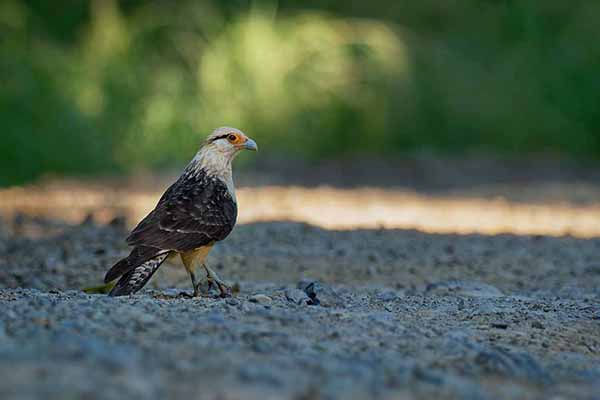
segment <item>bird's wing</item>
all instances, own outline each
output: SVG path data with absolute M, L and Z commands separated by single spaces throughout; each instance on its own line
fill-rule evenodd
M 167 250 L 187 251 L 201 247 L 223 239 L 228 236 L 235 224 L 237 216 L 237 207 L 224 182 L 199 170 L 198 174 L 185 174 L 168 189 L 159 201 L 156 207 L 132 232 L 126 240 L 129 245 L 145 245 Z

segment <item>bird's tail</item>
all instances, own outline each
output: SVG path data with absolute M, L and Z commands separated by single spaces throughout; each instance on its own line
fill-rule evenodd
M 109 293 L 110 296 L 120 296 L 134 293 L 140 290 L 147 282 L 169 255 L 171 251 L 143 246 L 138 246 L 132 250 L 131 254 L 114 265 L 107 273 L 104 280 L 108 283 L 121 276 L 119 280 Z

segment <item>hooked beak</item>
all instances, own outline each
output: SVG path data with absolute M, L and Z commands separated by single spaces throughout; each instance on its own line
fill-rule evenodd
M 249 138 L 248 138 L 246 142 L 244 143 L 243 148 L 243 149 L 255 151 L 258 151 L 258 149 L 257 145 L 255 141 Z

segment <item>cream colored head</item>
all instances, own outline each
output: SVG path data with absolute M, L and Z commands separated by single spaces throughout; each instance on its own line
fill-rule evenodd
M 231 160 L 238 154 L 240 150 L 250 150 L 257 151 L 257 146 L 255 142 L 238 129 L 229 127 L 221 127 L 214 130 L 207 138 L 204 143 L 203 148 L 223 154 L 227 159 Z
M 255 142 L 238 129 L 229 127 L 221 127 L 214 130 L 207 138 L 187 169 L 191 173 L 197 173 L 203 170 L 210 175 L 215 176 L 223 180 L 227 185 L 234 194 L 232 175 L 231 177 L 231 162 L 241 150 L 250 150 L 257 151 L 257 146 Z

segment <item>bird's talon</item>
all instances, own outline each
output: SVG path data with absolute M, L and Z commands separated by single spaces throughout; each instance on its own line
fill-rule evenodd
M 231 297 L 232 295 L 231 287 L 222 281 L 218 280 L 214 282 L 218 288 L 220 293 L 220 297 L 224 298 L 227 297 Z
M 207 279 L 208 285 L 208 290 L 209 292 L 213 289 L 215 285 L 213 281 L 211 279 Z
M 220 295 L 218 295 L 222 298 L 227 298 L 232 297 L 231 289 L 228 287 L 224 287 L 226 288 L 220 288 Z
M 227 297 L 231 297 L 231 290 L 230 286 L 225 283 L 218 275 L 218 274 L 205 264 L 203 264 L 207 274 L 207 279 L 209 287 L 209 291 L 215 284 L 217 286 L 220 292 L 220 297 L 223 298 Z

